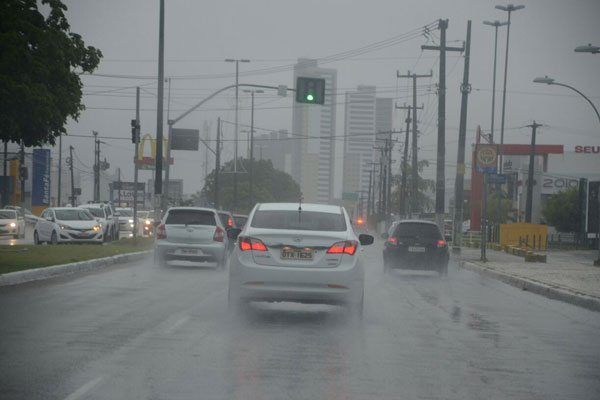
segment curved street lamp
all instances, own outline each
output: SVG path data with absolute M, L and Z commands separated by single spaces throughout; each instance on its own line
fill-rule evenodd
M 568 88 L 574 91 L 584 98 L 592 107 L 600 123 L 600 114 L 598 110 L 591 100 L 587 97 L 581 92 L 573 87 L 569 85 L 557 82 L 553 79 L 547 76 L 542 77 L 538 77 L 533 80 L 534 83 L 542 83 L 544 84 L 562 86 Z M 597 194 L 598 202 L 598 258 L 594 261 L 594 265 L 600 265 L 600 187 L 599 185 Z

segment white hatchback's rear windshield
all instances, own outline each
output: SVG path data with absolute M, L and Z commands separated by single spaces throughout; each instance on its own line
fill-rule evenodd
M 338 214 L 322 212 L 289 210 L 259 210 L 254 213 L 250 226 L 257 228 L 297 230 L 330 231 L 336 231 L 338 232 L 347 230 L 345 219 L 343 214 Z
M 178 210 L 170 210 L 165 223 L 173 225 L 177 224 L 188 225 L 205 225 L 216 226 L 215 214 L 213 212 L 201 210 L 191 210 L 182 209 Z

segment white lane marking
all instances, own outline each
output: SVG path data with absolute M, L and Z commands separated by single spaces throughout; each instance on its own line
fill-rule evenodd
M 103 377 L 99 377 L 95 379 L 90 381 L 84 385 L 67 397 L 66 396 L 65 400 L 76 400 L 80 398 L 95 387 L 95 386 L 103 380 Z
M 190 320 L 190 316 L 186 316 L 181 318 L 174 323 L 163 332 L 167 335 L 172 334 L 172 333 Z

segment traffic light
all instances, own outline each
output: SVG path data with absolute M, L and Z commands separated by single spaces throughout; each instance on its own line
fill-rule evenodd
M 139 142 L 138 127 L 136 118 L 131 120 L 132 143 L 134 143 Z
M 324 104 L 325 80 L 326 79 L 320 78 L 298 77 L 296 84 L 296 102 L 300 103 L 319 104 Z

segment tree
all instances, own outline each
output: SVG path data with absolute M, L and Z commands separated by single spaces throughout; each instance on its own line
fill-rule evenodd
M 579 202 L 579 192 L 577 188 L 571 188 L 559 192 L 551 196 L 546 205 L 543 214 L 546 219 L 548 224 L 555 227 L 560 232 L 578 232 L 579 230 L 580 209 Z
M 487 196 L 486 212 L 487 220 L 489 224 L 494 225 L 498 223 L 498 194 L 494 193 Z M 500 206 L 500 219 L 499 224 L 507 223 L 509 214 L 513 211 L 513 203 L 511 199 L 502 198 Z M 480 204 L 482 202 L 477 202 Z
M 299 201 L 301 194 L 299 186 L 289 174 L 274 168 L 270 160 L 253 160 L 253 203 L 264 202 L 295 202 Z M 219 208 L 240 212 L 249 212 L 254 205 L 250 203 L 249 176 L 250 160 L 239 158 L 237 162 L 238 167 L 237 180 L 237 195 L 236 210 L 232 210 L 233 200 L 233 160 L 222 166 L 219 175 Z M 205 199 L 207 203 L 212 203 L 214 198 L 215 182 L 215 172 L 214 170 L 207 176 L 205 185 L 201 192 L 195 195 L 194 199 Z
M 426 160 L 421 160 L 417 162 L 418 176 L 417 186 L 418 190 L 417 198 L 418 198 L 419 209 L 411 211 L 418 213 L 431 211 L 433 208 L 433 201 L 427 194 L 427 192 L 432 192 L 435 188 L 435 182 L 430 179 L 425 179 L 421 176 L 424 168 L 429 166 L 429 162 Z M 400 200 L 402 193 L 402 174 L 398 174 L 393 176 L 392 180 L 394 189 L 392 193 L 391 206 L 392 212 L 397 213 L 400 208 Z M 407 210 L 410 210 L 412 185 L 412 170 L 411 165 L 407 165 L 407 198 L 406 202 L 407 206 Z
M 41 4 L 49 8 L 48 16 L 44 17 L 40 11 L 36 0 L 1 0 L 0 5 L 0 140 L 18 142 L 22 140 L 26 146 L 38 146 L 46 143 L 55 144 L 55 138 L 66 132 L 65 125 L 69 116 L 76 121 L 84 107 L 81 102 L 83 85 L 78 75 L 83 72 L 92 72 L 97 66 L 102 56 L 101 51 L 90 46 L 86 47 L 81 36 L 70 31 L 70 27 L 64 14 L 67 8 L 60 0 L 41 0 Z

